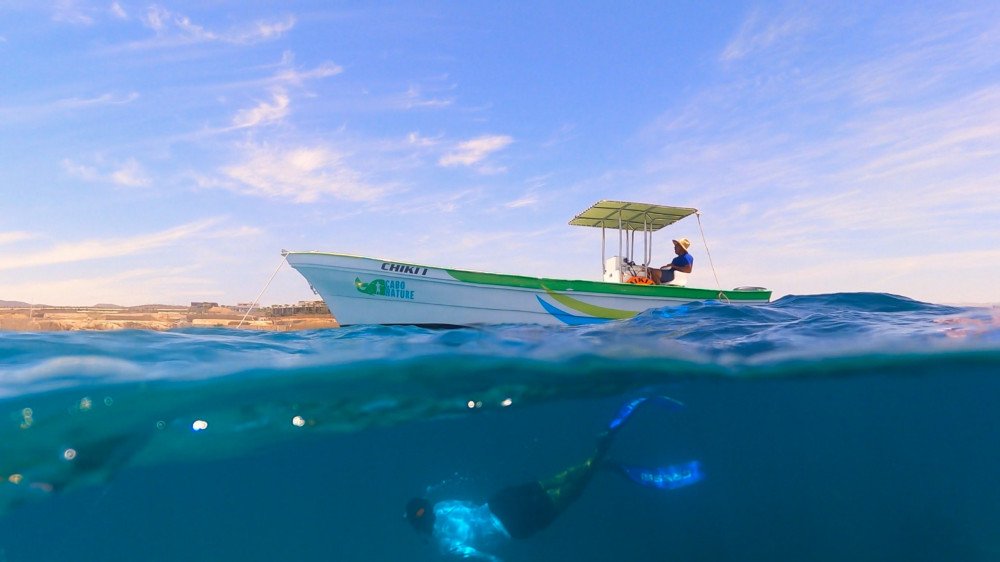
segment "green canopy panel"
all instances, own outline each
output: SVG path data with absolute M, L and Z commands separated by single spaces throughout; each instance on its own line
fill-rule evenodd
M 656 231 L 692 214 L 697 213 L 697 209 L 646 204 L 642 203 L 601 200 L 576 216 L 568 224 L 573 225 L 637 231 Z

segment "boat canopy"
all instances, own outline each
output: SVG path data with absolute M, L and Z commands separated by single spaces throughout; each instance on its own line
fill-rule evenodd
M 697 209 L 691 208 L 675 207 L 629 202 L 603 200 L 596 203 L 572 219 L 568 224 L 573 225 L 637 231 L 653 232 L 672 224 L 692 214 L 697 213 Z
M 602 258 L 603 280 L 614 282 L 623 282 L 628 277 L 645 277 L 645 268 L 650 264 L 652 257 L 652 233 L 657 231 L 686 217 L 698 213 L 697 209 L 691 208 L 662 206 L 642 203 L 601 200 L 572 219 L 568 224 L 601 228 L 602 236 Z M 609 260 L 607 256 L 607 242 L 605 233 L 606 229 L 617 230 L 619 235 L 618 254 Z M 635 253 L 636 233 L 642 233 L 643 249 L 641 257 Z

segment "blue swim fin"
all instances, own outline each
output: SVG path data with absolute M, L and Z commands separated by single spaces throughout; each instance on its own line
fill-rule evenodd
M 685 464 L 651 469 L 621 464 L 617 464 L 613 467 L 621 472 L 625 477 L 638 484 L 661 489 L 671 490 L 693 484 L 703 479 L 700 464 L 697 460 Z
M 684 404 L 672 398 L 665 396 L 654 396 L 634 399 L 622 405 L 614 419 L 609 423 L 608 430 L 614 430 L 623 424 L 639 406 L 647 402 L 653 404 L 675 411 L 685 408 Z

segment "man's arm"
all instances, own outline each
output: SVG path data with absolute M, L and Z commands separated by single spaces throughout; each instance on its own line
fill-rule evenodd
M 684 266 L 676 266 L 672 264 L 668 264 L 661 267 L 660 269 L 670 269 L 672 270 L 690 274 L 693 269 L 693 264 L 688 264 Z

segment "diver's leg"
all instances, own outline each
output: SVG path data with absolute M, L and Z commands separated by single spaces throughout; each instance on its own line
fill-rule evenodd
M 511 537 L 518 539 L 528 538 L 546 527 L 574 501 L 580 496 L 593 475 L 603 464 L 603 460 L 610 446 L 615 430 L 610 430 L 599 437 L 598 446 L 593 455 L 584 462 L 568 469 L 548 479 L 502 489 L 491 497 L 487 503 L 491 512 L 499 519 Z
M 683 404 L 669 397 L 639 397 L 623 404 L 609 425 L 607 430 L 599 435 L 597 446 L 593 454 L 583 462 L 547 479 L 502 489 L 491 497 L 487 503 L 491 512 L 498 518 L 513 538 L 527 538 L 545 528 L 570 505 L 580 497 L 595 473 L 601 468 L 610 468 L 623 472 L 624 468 L 608 462 L 606 458 L 615 436 L 639 406 L 649 402 L 671 409 L 683 408 Z M 648 471 L 639 475 L 645 479 Z
M 614 438 L 616 430 L 608 430 L 598 436 L 598 445 L 594 453 L 584 462 L 569 468 L 550 478 L 540 481 L 539 483 L 548 496 L 557 514 L 563 511 L 580 497 L 594 475 L 601 467 Z
M 538 481 L 505 488 L 492 495 L 487 503 L 490 512 L 499 519 L 505 529 L 512 538 L 519 539 L 529 538 L 539 531 L 547 527 L 558 515 L 549 497 Z

